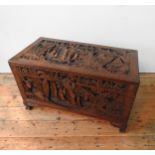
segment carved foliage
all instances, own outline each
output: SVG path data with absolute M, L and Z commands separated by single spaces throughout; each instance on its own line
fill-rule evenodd
M 96 46 L 84 44 L 60 41 L 56 41 L 42 40 L 39 43 L 34 45 L 33 48 L 28 51 L 24 54 L 20 56 L 20 58 L 29 60 L 44 61 L 48 63 L 53 63 L 62 65 L 66 65 L 78 67 L 82 67 L 91 70 L 101 70 L 101 71 L 105 70 L 109 72 L 114 73 L 128 74 L 130 73 L 129 60 L 130 55 L 130 51 L 126 50 L 120 50 L 113 48 L 100 46 Z
M 125 83 L 119 82 L 101 80 L 88 77 L 84 77 L 63 72 L 54 71 L 48 72 L 50 71 L 42 71 L 41 69 L 24 67 L 18 67 L 17 65 L 17 69 L 20 75 L 25 94 L 27 98 L 32 99 L 43 101 L 50 103 L 54 103 L 63 106 L 75 108 L 85 109 L 92 111 L 101 115 L 106 115 L 116 117 L 120 117 L 123 111 L 124 96 L 121 95 L 127 91 L 127 86 Z

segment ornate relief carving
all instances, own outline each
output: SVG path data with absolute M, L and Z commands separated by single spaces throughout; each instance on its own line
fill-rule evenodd
M 34 99 L 48 102 L 50 105 L 50 102 L 63 106 L 77 108 L 86 109 L 92 111 L 101 115 L 106 115 L 114 117 L 120 117 L 123 111 L 124 97 L 121 95 L 127 91 L 127 84 L 121 82 L 117 82 L 94 79 L 90 77 L 84 77 L 63 72 L 42 70 L 38 68 L 21 67 L 17 66 L 18 73 L 21 77 L 21 81 L 27 98 Z
M 21 58 L 29 60 L 37 60 L 44 61 L 50 63 L 60 64 L 78 67 L 82 67 L 87 69 L 96 70 L 101 70 L 101 71 L 105 70 L 112 73 L 127 74 L 130 72 L 129 63 L 130 52 L 127 50 L 123 50 L 123 51 L 108 47 L 99 46 L 87 45 L 78 43 L 74 43 L 61 41 L 55 41 L 41 40 L 40 42 L 33 47 L 29 51 L 19 57 Z

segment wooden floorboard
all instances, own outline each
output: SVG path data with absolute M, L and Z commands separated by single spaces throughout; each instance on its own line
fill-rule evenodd
M 25 110 L 24 106 L 23 106 L 21 97 L 15 81 L 12 74 L 0 74 L 0 149 L 68 149 L 98 149 L 151 149 L 151 150 L 155 149 L 155 74 L 141 74 L 140 77 L 141 82 L 133 108 L 131 114 L 129 121 L 128 126 L 127 132 L 123 134 L 118 132 L 118 128 L 111 126 L 109 122 L 86 116 L 61 110 L 44 107 L 37 107 L 31 111 Z

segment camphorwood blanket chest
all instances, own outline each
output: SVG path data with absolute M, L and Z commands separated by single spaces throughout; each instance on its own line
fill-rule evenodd
M 9 60 L 9 63 L 15 78 L 23 99 L 25 105 L 27 109 L 31 109 L 34 106 L 50 106 L 65 109 L 83 114 L 85 114 L 108 120 L 114 125 L 120 128 L 120 132 L 124 132 L 126 129 L 129 116 L 136 94 L 139 83 L 138 57 L 136 50 L 116 48 L 105 46 L 90 44 L 46 38 L 41 37 L 21 52 Z

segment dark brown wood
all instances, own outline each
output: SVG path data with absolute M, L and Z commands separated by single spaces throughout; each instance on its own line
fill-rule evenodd
M 130 113 L 136 94 L 139 84 L 138 58 L 136 50 L 116 48 L 104 46 L 89 44 L 45 38 L 40 38 L 21 52 L 9 60 L 9 63 L 18 85 L 25 105 L 27 109 L 32 109 L 33 106 L 37 106 L 39 105 L 56 107 L 71 110 L 76 112 L 109 120 L 113 125 L 119 127 L 121 132 L 125 132 Z

